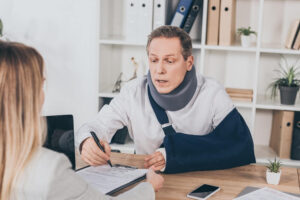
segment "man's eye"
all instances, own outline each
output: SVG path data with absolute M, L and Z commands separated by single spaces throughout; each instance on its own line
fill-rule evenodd
M 167 60 L 167 63 L 172 64 L 174 62 L 171 60 Z
M 149 60 L 153 63 L 157 62 L 157 60 Z

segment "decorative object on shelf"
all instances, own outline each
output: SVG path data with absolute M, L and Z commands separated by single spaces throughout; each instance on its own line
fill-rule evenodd
M 279 87 L 280 93 L 280 98 L 281 104 L 288 105 L 294 105 L 295 103 L 296 96 L 299 89 L 300 81 L 297 77 L 300 77 L 300 73 L 299 69 L 298 60 L 293 64 L 291 65 L 287 62 L 286 58 L 282 56 L 281 62 L 279 64 L 279 69 L 274 70 L 278 73 L 279 77 L 274 80 L 269 86 L 268 89 L 270 88 L 272 89 L 271 93 L 271 97 L 274 98 L 277 96 L 277 90 Z
M 253 91 L 252 89 L 248 89 L 232 88 L 227 88 L 225 89 L 228 94 L 232 100 L 237 101 L 241 101 L 252 102 L 253 98 Z
M 281 173 L 280 166 L 281 168 L 281 164 L 280 160 L 276 160 L 276 156 L 274 160 L 274 161 L 269 160 L 269 164 L 267 165 L 266 178 L 268 184 L 278 185 L 280 180 Z
M 132 80 L 136 78 L 137 78 L 137 73 L 139 66 L 140 65 L 136 62 L 134 57 L 131 57 L 131 60 L 134 66 L 134 71 L 133 75 L 128 81 Z
M 253 35 L 257 36 L 257 33 L 255 31 L 251 30 L 251 29 L 250 25 L 248 28 L 243 28 L 245 27 L 238 28 L 237 32 L 239 36 L 240 34 L 241 38 L 241 45 L 244 47 L 249 47 L 251 43 L 251 34 L 255 34 Z
M 122 79 L 121 81 L 122 75 L 122 71 L 118 77 L 117 81 L 115 83 L 112 91 L 113 93 L 120 92 L 121 88 Z
M 134 68 L 133 76 L 129 79 L 126 81 L 127 80 L 123 81 L 122 80 L 122 75 L 123 75 L 121 71 L 120 76 L 119 74 L 118 78 L 114 85 L 112 92 L 115 93 L 120 92 L 122 85 L 120 85 L 124 82 L 127 82 L 132 80 L 136 78 L 137 78 L 137 73 L 139 68 L 139 64 L 138 63 L 133 56 L 132 58 L 131 56 L 131 60 L 133 64 Z

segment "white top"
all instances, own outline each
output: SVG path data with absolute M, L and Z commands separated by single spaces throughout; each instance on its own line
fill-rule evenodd
M 71 164 L 66 156 L 44 148 L 40 148 L 34 155 L 25 168 L 18 180 L 16 185 L 12 189 L 12 196 L 11 200 L 17 199 L 18 200 L 47 200 L 70 199 L 74 200 L 95 199 L 99 200 L 118 199 L 128 200 L 135 199 L 143 199 L 155 200 L 155 194 L 151 184 L 147 182 L 141 183 L 132 189 L 116 197 L 112 197 L 102 194 L 89 185 L 78 175 L 71 169 Z
M 125 85 L 122 89 L 119 95 L 114 98 L 109 105 L 104 105 L 93 121 L 84 124 L 78 131 L 76 135 L 76 146 L 78 147 L 84 139 L 91 136 L 89 132 L 94 131 L 100 139 L 110 142 L 117 129 L 127 125 L 130 137 L 133 139 L 135 149 L 137 154 L 150 154 L 156 151 L 162 143 L 165 136 L 160 124 L 157 119 L 148 98 L 147 79 L 145 77 L 133 80 Z M 167 114 L 176 132 L 195 135 L 204 135 L 210 132 L 233 110 L 234 106 L 230 98 L 222 86 L 216 81 L 210 78 L 206 78 L 197 73 L 197 80 L 198 84 L 194 95 L 190 102 L 183 108 L 177 111 L 167 111 Z

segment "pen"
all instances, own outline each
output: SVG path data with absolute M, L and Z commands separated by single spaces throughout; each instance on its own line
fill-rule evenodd
M 104 147 L 101 145 L 99 140 L 96 134 L 92 131 L 90 132 L 98 147 L 105 153 Z M 106 162 L 112 167 L 111 161 L 109 160 Z

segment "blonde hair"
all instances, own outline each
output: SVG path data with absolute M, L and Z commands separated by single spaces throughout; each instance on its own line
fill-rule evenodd
M 13 42 L 4 42 L 0 40 L 0 164 L 0 199 L 5 200 L 11 198 L 12 189 L 16 182 L 18 177 L 34 153 L 42 145 L 44 138 L 43 133 L 43 121 L 40 116 L 40 111 L 42 104 L 41 99 L 44 76 L 44 69 L 43 58 L 34 48 L 26 46 L 22 44 Z

